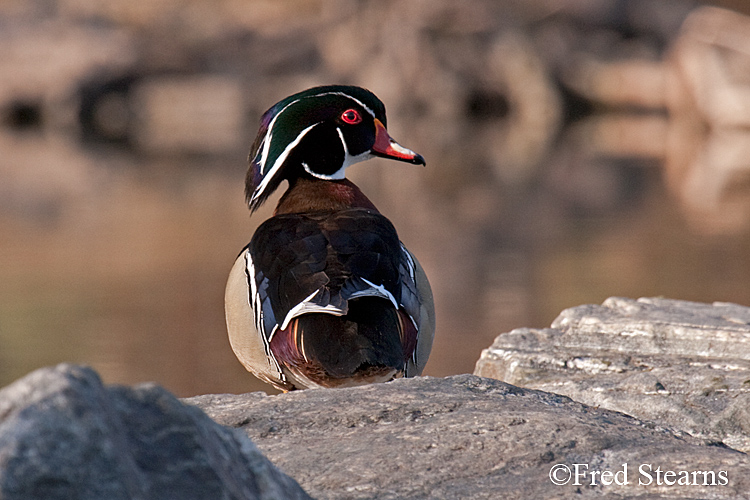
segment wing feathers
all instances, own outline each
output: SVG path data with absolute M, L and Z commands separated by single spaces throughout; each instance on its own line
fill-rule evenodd
M 350 310 L 350 300 L 366 297 L 376 297 L 390 302 L 398 313 L 401 340 L 404 350 L 406 376 L 421 374 L 430 351 L 434 329 L 434 310 L 430 288 L 421 266 L 401 243 L 391 223 L 381 215 L 364 209 L 352 209 L 332 213 L 281 215 L 268 220 L 258 229 L 245 254 L 249 299 L 256 327 L 271 369 L 286 383 L 284 376 L 271 348 L 271 342 L 277 333 L 289 330 L 295 319 L 310 313 L 323 313 L 335 316 L 347 316 Z
M 301 315 L 315 312 L 331 314 L 337 316 L 341 316 L 346 314 L 348 308 L 345 302 L 339 301 L 335 301 L 339 304 L 331 303 L 330 298 L 330 293 L 323 289 L 319 289 L 313 293 L 304 300 L 295 306 L 289 311 L 280 327 L 281 330 L 285 330 L 293 319 Z

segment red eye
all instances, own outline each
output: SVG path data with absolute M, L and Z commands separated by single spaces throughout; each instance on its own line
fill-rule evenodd
M 354 109 L 350 109 L 341 114 L 341 118 L 345 123 L 353 125 L 360 123 L 362 120 L 362 118 L 358 111 Z

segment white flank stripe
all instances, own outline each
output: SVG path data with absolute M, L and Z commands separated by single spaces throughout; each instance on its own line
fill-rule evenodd
M 264 326 L 262 320 L 262 311 L 259 302 L 260 299 L 257 291 L 257 287 L 254 266 L 248 250 L 245 251 L 246 272 L 247 278 L 250 288 L 250 304 L 253 312 L 256 328 L 261 335 L 265 343 L 268 343 L 264 333 Z
M 257 291 L 257 285 L 255 275 L 255 270 L 249 250 L 246 250 L 246 268 L 247 276 L 250 287 L 251 303 L 251 307 L 253 311 L 257 332 L 261 337 L 266 355 L 269 362 L 276 371 L 281 381 L 286 382 L 286 377 L 283 372 L 270 347 L 270 338 L 266 338 L 263 320 L 262 303 L 261 299 Z
M 411 255 L 401 241 L 400 243 L 402 253 L 405 257 L 407 261 L 407 265 L 408 269 L 412 282 L 416 283 L 416 266 L 413 259 Z

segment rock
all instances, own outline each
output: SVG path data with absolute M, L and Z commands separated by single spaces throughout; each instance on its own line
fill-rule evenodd
M 124 29 L 73 23 L 63 19 L 34 21 L 29 18 L 11 20 L 7 17 L 0 17 L 4 27 L 0 36 L 0 72 L 3 76 L 0 86 L 0 108 L 15 101 L 36 107 L 45 122 L 63 122 L 55 125 L 70 125 L 71 115 L 75 118 L 76 110 L 70 108 L 70 99 L 82 82 L 97 71 L 119 72 L 129 68 L 137 61 L 136 36 Z
M 601 305 L 580 306 L 563 311 L 549 329 L 518 329 L 498 336 L 490 348 L 484 350 L 474 373 L 526 387 L 565 395 L 583 403 L 623 412 L 641 419 L 654 421 L 710 442 L 716 442 L 746 452 L 750 449 L 750 308 L 726 303 L 707 304 L 656 298 L 629 299 L 609 298 Z
M 96 373 L 90 369 L 69 365 L 61 365 L 34 372 L 0 391 L 0 497 L 4 500 L 38 498 L 51 499 L 209 499 L 310 499 L 293 480 L 276 469 L 242 433 L 220 427 L 195 408 L 183 404 L 162 388 L 152 385 L 136 387 L 104 387 Z
M 243 100 L 243 89 L 240 80 L 224 75 L 192 75 L 182 76 L 151 78 L 135 85 L 132 108 L 136 114 L 134 137 L 139 146 L 148 152 L 169 153 L 181 152 L 218 154 L 224 151 L 245 148 L 245 114 Z
M 701 7 L 694 10 L 686 20 L 678 37 L 673 43 L 665 60 L 668 69 L 666 94 L 668 98 L 670 129 L 665 169 L 665 180 L 669 189 L 678 199 L 687 219 L 698 231 L 708 234 L 738 234 L 750 227 L 750 191 L 743 181 L 748 175 L 747 161 L 750 118 L 750 80 L 747 69 L 750 65 L 750 16 L 714 7 Z
M 563 75 L 568 86 L 590 101 L 620 108 L 632 107 L 653 110 L 662 110 L 666 108 L 665 67 L 661 61 L 653 61 L 640 58 L 622 61 L 608 61 L 604 62 L 591 58 L 580 57 Z
M 465 374 L 446 378 L 415 378 L 361 387 L 329 390 L 308 390 L 273 396 L 257 393 L 238 395 L 208 395 L 187 399 L 219 423 L 244 430 L 264 453 L 315 497 L 330 499 L 371 499 L 594 498 L 610 494 L 614 498 L 736 498 L 750 491 L 749 460 L 745 454 L 727 448 L 705 445 L 688 436 L 679 437 L 653 423 L 649 424 L 616 412 L 588 407 L 562 396 L 515 387 L 499 381 Z M 549 476 L 565 481 L 566 467 L 575 468 L 574 464 L 585 464 L 592 471 L 611 471 L 624 485 L 603 486 L 588 475 L 565 485 L 554 485 Z M 672 478 L 689 476 L 690 485 L 657 485 L 655 469 L 676 471 Z M 715 479 L 715 486 L 703 486 L 705 476 L 709 485 Z
M 489 125 L 487 133 L 495 140 L 485 138 L 485 142 L 489 147 L 495 174 L 506 183 L 528 182 L 538 166 L 545 158 L 562 125 L 563 106 L 561 97 L 531 41 L 523 33 L 510 31 L 497 37 L 488 53 L 485 77 L 485 84 L 491 92 L 504 93 L 508 102 L 508 123 L 502 127 Z
M 676 78 L 680 80 L 690 102 L 696 106 L 703 120 L 711 127 L 747 127 L 750 123 L 750 96 L 747 89 L 750 84 L 747 69 L 750 65 L 750 17 L 725 9 L 704 6 L 693 11 L 685 21 L 679 36 L 671 48 L 669 59 Z

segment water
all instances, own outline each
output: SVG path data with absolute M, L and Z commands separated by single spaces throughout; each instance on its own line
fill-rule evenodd
M 86 146 L 74 138 L 5 130 L 6 162 L 21 170 L 5 170 L 5 193 L 0 219 L 0 386 L 38 367 L 63 362 L 85 363 L 97 369 L 106 382 L 130 384 L 154 380 L 181 396 L 212 392 L 240 392 L 269 389 L 243 370 L 230 351 L 223 321 L 223 289 L 228 270 L 257 225 L 271 213 L 273 200 L 251 219 L 243 201 L 244 153 L 239 152 L 216 156 L 145 155 L 107 146 Z M 710 302 L 718 300 L 750 304 L 750 241 L 742 213 L 701 213 L 680 203 L 678 194 L 666 184 L 665 162 L 636 156 L 565 163 L 560 157 L 581 157 L 574 147 L 591 141 L 562 139 L 534 172 L 519 182 L 501 178 L 486 165 L 462 165 L 429 157 L 425 168 L 377 159 L 351 168 L 350 176 L 395 224 L 403 241 L 417 255 L 429 276 L 435 293 L 438 329 L 426 374 L 435 376 L 471 372 L 480 352 L 499 334 L 518 327 L 546 327 L 565 307 L 601 302 L 609 296 L 657 296 Z M 746 199 L 741 182 L 728 193 L 737 203 Z M 419 144 L 400 139 L 402 143 L 419 150 Z
M 719 9 L 694 10 L 694 2 L 574 2 L 560 6 L 544 2 L 366 2 L 224 3 L 165 1 L 153 10 L 150 3 L 16 2 L 0 8 L 0 18 L 5 20 L 0 85 L 0 387 L 38 367 L 64 362 L 91 364 L 108 383 L 158 382 L 180 396 L 269 389 L 245 372 L 230 350 L 223 319 L 223 285 L 237 254 L 273 208 L 273 199 L 251 219 L 243 201 L 245 160 L 260 114 L 276 100 L 311 85 L 351 80 L 374 90 L 387 104 L 389 130 L 400 143 L 426 156 L 427 168 L 376 159 L 354 166 L 348 174 L 395 225 L 430 277 L 436 300 L 437 334 L 426 374 L 435 376 L 471 372 L 481 352 L 497 335 L 519 327 L 547 327 L 563 308 L 602 301 L 610 296 L 658 296 L 707 302 L 726 301 L 750 305 L 750 143 L 747 92 L 750 45 L 744 16 Z

